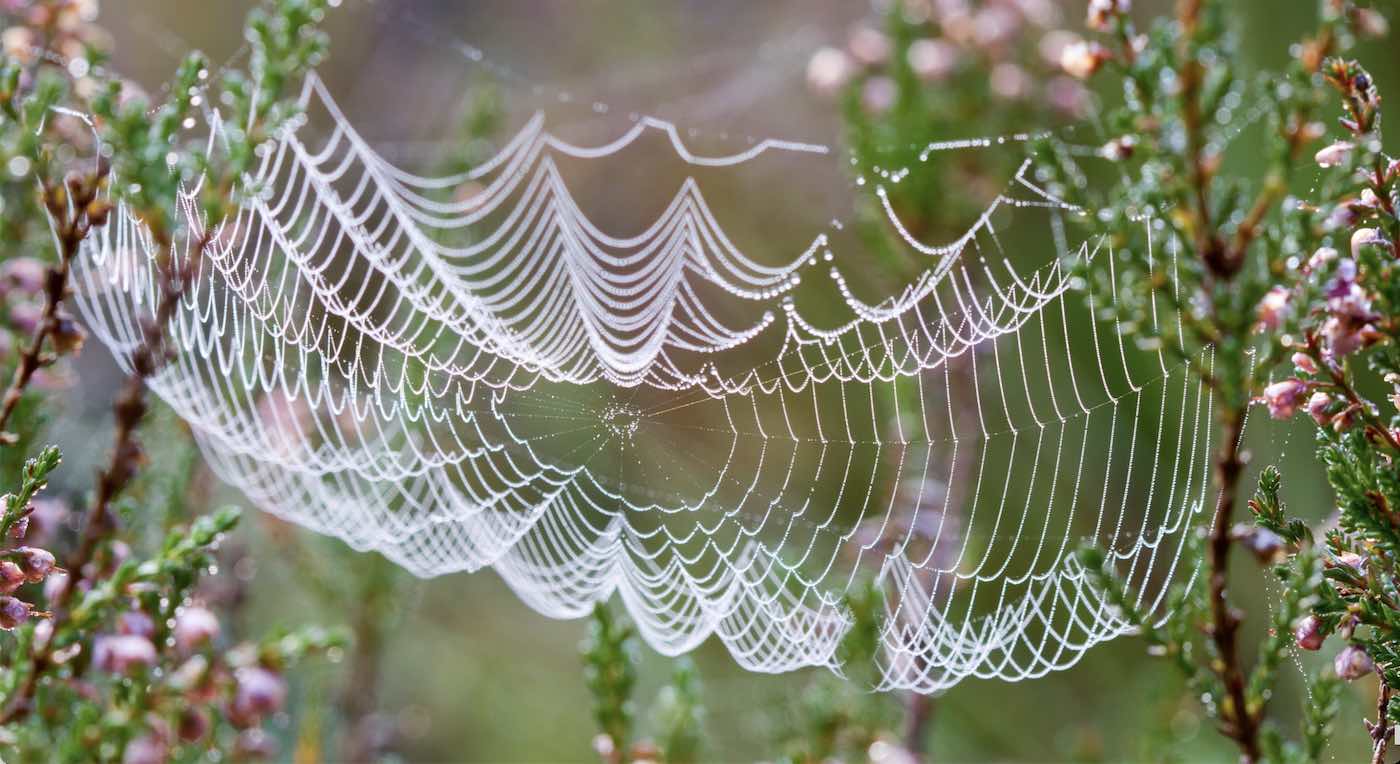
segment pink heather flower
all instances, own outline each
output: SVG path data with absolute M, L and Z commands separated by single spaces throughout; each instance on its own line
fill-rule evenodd
M 1334 659 L 1334 668 L 1338 677 L 1347 680 L 1352 680 L 1360 678 L 1372 673 L 1375 669 L 1374 663 L 1365 650 L 1357 645 L 1348 645 L 1337 654 Z
M 206 608 L 193 606 L 184 609 L 177 615 L 173 633 L 178 648 L 183 652 L 189 653 L 216 638 L 220 631 L 220 625 L 216 616 Z
M 61 596 L 69 584 L 69 578 L 66 572 L 57 572 L 45 580 L 43 590 L 46 600 L 51 601 Z M 82 591 L 86 591 L 88 586 L 87 582 L 83 582 L 83 587 Z
M 866 113 L 873 116 L 878 116 L 883 114 L 893 107 L 897 96 L 897 86 L 891 78 L 882 76 L 870 77 L 863 85 L 861 95 L 861 104 Z
M 28 603 L 11 596 L 0 596 L 0 628 L 7 631 L 12 630 L 27 620 L 31 614 L 32 606 Z
M 0 593 L 8 594 L 13 592 L 26 582 L 26 578 L 22 569 L 13 561 L 6 560 L 0 563 Z
M 235 716 L 241 719 L 254 720 L 262 718 L 280 710 L 285 701 L 287 690 L 285 682 L 279 674 L 260 666 L 253 666 L 239 669 L 236 674 L 237 685 L 231 708 Z
M 1336 249 L 1329 247 L 1321 247 L 1314 252 L 1310 257 L 1307 263 L 1308 272 L 1312 272 L 1337 259 L 1339 254 Z
M 919 39 L 910 44 L 906 54 L 908 63 L 912 71 L 923 82 L 938 82 L 947 78 L 958 66 L 960 54 L 957 46 L 942 40 L 926 39 Z
M 1067 46 L 1062 51 L 1059 63 L 1062 69 L 1068 74 L 1078 79 L 1087 79 L 1098 71 L 1108 56 L 1107 52 L 1098 44 L 1080 40 Z
M 973 39 L 977 46 L 984 49 L 997 48 L 1011 42 L 1019 32 L 1022 19 L 1014 9 L 1001 5 L 990 5 L 977 12 L 973 19 Z
M 1084 116 L 1089 100 L 1089 91 L 1083 83 L 1068 76 L 1058 76 L 1051 79 L 1046 86 L 1046 97 L 1049 104 L 1055 111 L 1070 117 L 1078 118 Z
M 856 61 L 863 65 L 871 67 L 882 65 L 888 61 L 893 47 L 888 37 L 883 33 L 868 26 L 859 26 L 851 34 L 848 40 L 848 49 Z
M 1345 201 L 1338 204 L 1327 217 L 1324 226 L 1327 230 L 1332 231 L 1350 228 L 1358 221 L 1358 214 L 1352 207 L 1352 202 Z
M 156 649 L 150 640 L 141 635 L 102 635 L 94 641 L 93 652 L 93 662 L 98 669 L 112 673 L 129 674 L 154 665 L 157 659 Z
M 1388 35 L 1389 29 L 1388 21 L 1382 13 L 1371 8 L 1358 8 L 1353 11 L 1352 18 L 1354 27 L 1362 37 L 1370 39 L 1379 39 L 1384 38 Z
M 147 733 L 130 741 L 123 752 L 122 764 L 163 764 L 168 761 L 168 753 L 166 745 L 159 737 L 151 733 Z
M 1320 167 L 1327 168 L 1339 166 L 1348 162 L 1354 150 L 1354 144 L 1344 141 L 1337 141 L 1315 153 L 1315 161 Z
M 1265 528 L 1251 528 L 1239 536 L 1242 543 L 1256 558 L 1262 564 L 1272 564 L 1278 562 L 1283 555 L 1284 547 L 1284 541 L 1281 536 Z
M 16 290 L 23 293 L 36 294 L 43 288 L 46 280 L 47 268 L 43 262 L 33 257 L 20 257 L 5 261 L 0 267 L 0 287 L 3 291 Z
M 35 58 L 35 50 L 39 45 L 35 31 L 26 26 L 16 25 L 7 28 L 0 33 L 0 44 L 5 55 L 22 63 L 29 63 Z
M 1014 64 L 1004 62 L 997 65 L 992 69 L 989 78 L 989 84 L 993 93 L 999 97 L 1008 100 L 1017 100 L 1025 98 L 1030 94 L 1033 84 L 1031 78 L 1024 69 Z
M 18 557 L 17 563 L 24 573 L 27 581 L 32 582 L 41 582 L 54 570 L 56 562 L 53 554 L 46 550 L 32 547 L 22 547 L 16 550 Z
M 14 330 L 24 334 L 32 334 L 39 325 L 43 315 L 43 308 L 36 303 L 26 301 L 13 304 L 8 311 L 8 322 Z
M 1060 23 L 1061 15 L 1058 5 L 1052 0 L 1015 0 L 1014 4 L 1020 12 L 1031 24 L 1043 28 L 1050 28 Z
M 35 499 L 32 503 L 34 510 L 29 516 L 31 522 L 30 533 L 33 539 L 41 541 L 55 533 L 68 520 L 70 513 L 67 503 L 61 499 L 40 497 Z
M 1072 32 L 1061 29 L 1056 29 L 1048 32 L 1041 38 L 1037 46 L 1037 52 L 1045 63 L 1058 68 L 1064 51 L 1067 47 L 1080 41 L 1080 37 Z
M 155 636 L 156 625 L 153 619 L 143 611 L 134 610 L 124 612 L 117 617 L 116 622 L 118 633 L 124 635 L 133 635 L 151 639 Z
M 1300 649 L 1315 651 L 1320 649 L 1326 637 L 1321 631 L 1321 622 L 1316 616 L 1308 615 L 1300 621 L 1294 631 L 1295 642 Z
M 1318 370 L 1315 362 L 1312 357 L 1302 352 L 1292 354 L 1291 360 L 1295 366 L 1300 372 L 1308 374 L 1315 374 Z
M 1128 13 L 1131 7 L 1131 0 L 1089 0 L 1086 23 L 1089 28 L 1098 31 L 1107 31 L 1111 19 L 1119 13 Z
M 1366 566 L 1366 558 L 1359 554 L 1354 552 L 1347 552 L 1337 556 L 1335 563 L 1335 567 L 1345 567 L 1350 568 L 1358 574 L 1364 574 Z
M 1382 337 L 1372 324 L 1381 317 L 1373 312 L 1370 296 L 1352 278 L 1355 272 L 1353 262 L 1344 259 L 1338 270 L 1338 277 L 1329 285 L 1327 307 L 1330 314 L 1321 329 L 1327 354 L 1333 358 L 1339 358 L 1379 341 Z
M 1114 139 L 1103 145 L 1098 151 L 1099 156 L 1112 161 L 1124 161 L 1131 158 L 1136 148 L 1137 139 L 1131 135 L 1126 135 Z
M 1309 399 L 1306 405 L 1306 409 L 1309 414 L 1319 426 L 1325 426 L 1331 419 L 1331 415 L 1326 411 L 1332 402 L 1331 398 L 1325 393 L 1319 391 L 1314 393 Z
M 1280 286 L 1275 286 L 1262 298 L 1256 309 L 1256 313 L 1260 323 L 1264 328 L 1273 331 L 1278 330 L 1291 312 L 1290 299 L 1291 295 L 1288 290 Z
M 1351 239 L 1351 249 L 1353 257 L 1359 257 L 1360 253 L 1365 247 L 1375 245 L 1384 246 L 1388 246 L 1389 242 L 1377 228 L 1362 228 L 1355 231 Z
M 826 47 L 817 51 L 809 61 L 806 72 L 807 85 L 814 94 L 828 98 L 837 96 L 850 83 L 855 73 L 855 64 L 844 51 L 830 47 Z
M 1272 417 L 1279 420 L 1291 418 L 1296 412 L 1302 400 L 1303 395 L 1307 392 L 1307 384 L 1300 380 L 1292 378 L 1277 382 L 1266 387 L 1263 392 L 1263 399 L 1267 406 Z

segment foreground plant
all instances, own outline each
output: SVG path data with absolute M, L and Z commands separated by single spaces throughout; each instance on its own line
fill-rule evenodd
M 600 759 L 611 764 L 636 761 L 653 761 L 683 764 L 698 761 L 703 742 L 704 711 L 701 702 L 699 680 L 693 665 L 686 657 L 676 660 L 671 683 L 662 688 L 652 708 L 651 726 L 655 729 L 655 738 L 636 736 L 636 710 L 633 695 L 636 682 L 640 648 L 633 627 L 617 616 L 602 602 L 595 606 L 586 637 L 581 646 L 585 681 L 594 701 L 593 714 L 599 730 L 592 745 Z
M 140 434 L 148 419 L 147 379 L 165 364 L 164 333 L 215 229 L 190 232 L 177 223 L 181 191 L 198 179 L 207 220 L 222 220 L 245 193 L 243 178 L 260 146 L 296 112 L 288 94 L 296 77 L 322 55 L 326 39 L 315 27 L 325 9 L 321 0 L 276 0 L 249 16 L 250 69 L 211 73 L 204 58 L 193 54 L 182 64 L 165 101 L 152 105 L 131 85 L 104 73 L 96 2 L 42 0 L 6 4 L 5 59 L 0 69 L 0 144 L 6 170 L 4 264 L 10 326 L 23 336 L 0 407 L 0 437 L 10 455 L 28 450 L 41 430 L 38 412 L 51 408 L 40 381 L 82 344 L 82 333 L 64 311 L 71 263 L 92 230 L 105 224 L 115 203 L 121 203 L 148 228 L 160 252 L 154 265 L 165 288 L 130 357 L 128 375 L 114 398 L 114 441 L 83 509 L 74 512 L 62 500 L 36 496 L 58 464 L 57 450 L 46 449 L 24 466 L 18 490 L 5 499 L 0 531 L 31 544 L 6 551 L 0 577 L 11 563 L 19 573 L 0 602 L 0 626 L 15 632 L 2 649 L 0 733 L 24 761 L 89 760 L 148 762 L 198 758 L 213 749 L 246 758 L 273 752 L 265 723 L 283 710 L 290 694 L 285 671 L 306 655 L 340 650 L 341 638 L 314 628 L 241 643 L 226 636 L 222 617 L 205 604 L 200 584 L 213 564 L 216 545 L 237 523 L 238 513 L 226 509 L 152 533 L 169 517 L 189 517 L 205 510 L 191 499 L 193 464 L 151 465 Z M 223 153 L 207 155 L 205 139 L 191 131 L 206 98 L 226 109 Z
M 1313 681 L 1308 722 L 1297 743 L 1286 744 L 1268 709 L 1276 670 L 1290 644 L 1291 618 L 1313 602 L 1308 586 L 1315 573 L 1311 551 L 1300 550 L 1294 565 L 1279 570 L 1286 580 L 1277 622 L 1255 651 L 1241 644 L 1244 616 L 1230 596 L 1230 560 L 1241 545 L 1271 563 L 1280 531 L 1237 526 L 1245 467 L 1243 434 L 1248 408 L 1259 395 L 1278 397 L 1268 380 L 1283 355 L 1279 344 L 1260 340 L 1258 331 L 1279 331 L 1287 306 L 1275 290 L 1277 277 L 1294 269 L 1329 236 L 1319 209 L 1291 195 L 1326 131 L 1320 112 L 1327 98 L 1322 75 L 1332 69 L 1327 57 L 1345 49 L 1356 35 L 1382 32 L 1383 19 L 1349 0 L 1323 0 L 1316 32 L 1292 47 L 1292 61 L 1284 72 L 1265 73 L 1255 85 L 1236 70 L 1237 48 L 1229 26 L 1229 4 L 1210 0 L 1182 0 L 1173 15 L 1139 33 L 1125 0 L 1094 0 L 1087 23 L 1099 37 L 1066 47 L 1061 61 L 1066 71 L 1083 78 L 1112 78 L 1124 97 L 1102 120 L 1108 132 L 1099 156 L 1118 165 L 1106 180 L 1088 181 L 1092 174 L 1057 140 L 1041 140 L 1037 151 L 1056 195 L 1097 213 L 1080 220 L 1112 246 L 1107 254 L 1120 264 L 1115 279 L 1102 270 L 1086 274 L 1091 287 L 1139 337 L 1186 362 L 1211 390 L 1216 410 L 1214 480 L 1219 498 L 1202 545 L 1203 577 L 1177 595 L 1176 623 L 1161 630 L 1135 616 L 1097 551 L 1084 554 L 1083 561 L 1129 620 L 1145 631 L 1155 650 L 1172 658 L 1245 761 L 1316 759 L 1321 754 L 1333 693 L 1324 677 Z M 1251 101 L 1266 104 L 1262 141 L 1236 143 L 1234 113 Z M 1258 175 L 1228 171 L 1234 151 L 1257 156 L 1262 144 L 1269 167 Z M 1151 321 L 1161 303 L 1180 321 Z
M 1318 544 L 1325 572 L 1309 613 L 1294 626 L 1298 647 L 1319 651 L 1334 633 L 1344 643 L 1334 657 L 1336 675 L 1351 680 L 1379 674 L 1376 720 L 1365 722 L 1373 743 L 1372 762 L 1384 762 L 1400 711 L 1394 692 L 1400 685 L 1400 533 L 1400 339 L 1400 218 L 1396 218 L 1400 189 L 1400 163 L 1384 152 L 1380 130 L 1382 111 L 1378 85 L 1358 62 L 1331 58 L 1321 70 L 1341 100 L 1340 133 L 1314 157 L 1324 173 L 1315 213 L 1321 218 L 1319 247 L 1280 270 L 1271 295 L 1279 351 L 1290 354 L 1291 371 L 1265 389 L 1261 401 L 1276 419 L 1305 415 L 1317 425 L 1317 447 L 1338 506 Z M 1299 540 L 1301 523 L 1266 503 L 1261 514 L 1275 531 Z

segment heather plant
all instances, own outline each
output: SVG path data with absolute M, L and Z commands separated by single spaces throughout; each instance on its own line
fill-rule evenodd
M 239 519 L 231 508 L 208 513 L 196 484 L 194 460 L 153 463 L 143 443 L 143 429 L 160 419 L 161 438 L 187 438 L 165 418 L 152 416 L 145 381 L 165 363 L 164 331 L 212 233 L 184 229 L 176 212 L 182 190 L 200 179 L 200 200 L 210 220 L 220 220 L 247 191 L 241 180 L 261 145 L 296 112 L 288 95 L 295 77 L 322 56 L 326 39 L 315 29 L 324 5 L 316 0 L 280 0 L 255 11 L 248 20 L 249 68 L 213 72 L 199 54 L 185 59 L 163 99 L 154 103 L 104 69 L 106 37 L 95 24 L 97 3 L 74 0 L 38 0 L 5 4 L 4 61 L 0 73 L 0 162 L 3 166 L 5 339 L 11 376 L 0 405 L 4 463 L 19 480 L 4 500 L 0 529 L 11 546 L 4 551 L 0 624 L 7 632 L 0 675 L 0 734 L 21 760 L 154 762 L 203 758 L 210 750 L 244 758 L 271 755 L 290 694 L 287 671 L 309 655 L 341 652 L 342 637 L 314 627 L 235 640 L 204 586 L 217 561 L 217 548 Z M 70 267 L 84 239 L 108 221 L 115 204 L 125 205 L 150 231 L 160 252 L 155 266 L 167 288 L 151 319 L 144 322 L 113 404 L 113 442 L 90 490 L 66 498 L 46 490 L 61 461 L 57 448 L 38 448 L 55 391 L 70 374 L 65 364 L 83 343 L 83 332 L 66 312 Z M 222 152 L 211 155 L 194 127 L 213 100 L 227 121 Z M 18 467 L 23 453 L 38 454 Z
M 1108 607 L 1174 667 L 1245 761 L 1319 761 L 1328 748 L 1346 681 L 1379 678 L 1370 757 L 1383 762 L 1400 715 L 1400 570 L 1400 353 L 1397 349 L 1400 165 L 1382 150 L 1380 86 L 1347 54 L 1356 39 L 1385 33 L 1383 16 L 1351 0 L 1320 0 L 1316 30 L 1293 45 L 1281 72 L 1239 72 L 1239 41 L 1224 0 L 1182 0 L 1171 15 L 1140 28 L 1126 0 L 1091 0 L 1088 40 L 1062 29 L 1062 6 L 1039 0 L 888 2 L 843 47 L 819 50 L 808 66 L 809 87 L 842 107 L 855 177 L 888 179 L 887 197 L 861 197 L 860 236 L 883 265 L 868 277 L 900 282 L 913 272 L 897 237 L 931 240 L 960 232 L 1032 153 L 1037 183 L 1078 214 L 1066 222 L 1103 246 L 1093 262 L 1113 261 L 1111 270 L 1076 261 L 1083 292 L 1137 343 L 1172 355 L 1206 385 L 1213 397 L 1214 505 L 1191 549 L 1203 572 L 1175 591 L 1167 622 L 1144 616 L 1106 551 L 1087 546 L 1077 560 Z M 0 513 L 0 739 L 27 760 L 194 761 L 214 751 L 240 759 L 274 755 L 274 739 L 287 736 L 298 663 L 310 655 L 349 656 L 349 680 L 337 704 L 345 740 L 324 750 L 313 731 L 298 741 L 300 756 L 372 760 L 389 750 L 377 713 L 383 654 L 401 618 L 405 576 L 384 559 L 354 563 L 280 536 L 304 583 L 347 613 L 355 640 L 314 627 L 241 639 L 211 577 L 238 512 L 208 510 L 196 458 L 176 459 L 148 442 L 189 436 L 146 392 L 170 355 L 165 332 L 218 228 L 190 228 L 178 205 L 196 181 L 203 220 L 223 220 L 251 193 L 244 180 L 268 141 L 298 117 L 291 91 L 325 52 L 321 0 L 270 0 L 248 20 L 248 65 L 217 70 L 191 55 L 155 103 L 104 69 L 106 38 L 95 24 L 95 4 L 76 0 L 7 2 L 0 84 L 0 346 L 10 381 L 0 401 L 0 474 L 11 480 Z M 60 452 L 40 445 L 85 334 L 67 311 L 69 269 L 84 241 L 112 215 L 121 204 L 151 233 L 161 297 L 138 331 L 113 402 L 113 441 L 89 491 L 59 491 Z M 771 743 L 773 756 L 792 762 L 919 759 L 928 752 L 933 699 L 875 691 L 888 602 L 877 581 L 846 594 L 847 630 L 834 659 L 838 673 L 809 676 Z M 634 628 L 603 603 L 596 606 L 581 651 L 597 729 L 592 747 L 604 761 L 696 762 L 710 755 L 698 669 L 684 658 L 652 702 L 637 703 L 639 645 Z M 1277 420 L 1305 414 L 1317 427 L 1317 447 L 1338 511 L 1319 528 L 1287 511 L 1280 470 L 1265 467 L 1250 481 L 1245 422 L 1261 405 Z M 960 522 L 946 492 L 920 486 L 918 499 L 854 530 L 861 547 L 886 552 L 921 517 Z M 1293 650 L 1320 651 L 1334 634 L 1339 646 L 1307 684 L 1296 731 L 1279 721 L 1279 674 Z M 472 107 L 444 169 L 452 174 L 478 165 L 501 114 L 492 91 Z M 1268 616 L 1240 611 L 1232 578 L 1257 572 L 1280 583 Z M 978 135 L 1006 135 L 1014 149 L 979 153 L 941 152 L 938 140 L 974 120 Z M 213 153 L 196 127 L 214 106 L 224 129 Z M 967 417 L 969 391 L 949 387 L 950 408 Z M 475 189 L 441 188 L 442 200 L 471 196 Z M 1261 172 L 1248 160 L 1262 152 L 1269 161 Z M 887 203 L 906 230 L 890 229 Z
M 1288 69 L 1255 77 L 1235 69 L 1237 42 L 1224 2 L 1179 2 L 1174 15 L 1139 32 L 1123 0 L 1090 2 L 1088 24 L 1098 37 L 1064 49 L 1064 69 L 1086 79 L 1113 78 L 1121 87 L 1122 98 L 1104 108 L 1102 157 L 1119 166 L 1107 179 L 1091 175 L 1060 140 L 1045 139 L 1036 146 L 1053 193 L 1094 212 L 1078 221 L 1106 238 L 1118 268 L 1115 275 L 1086 273 L 1091 292 L 1101 294 L 1138 337 L 1179 355 L 1209 386 L 1216 405 L 1214 478 L 1219 497 L 1200 547 L 1204 574 L 1176 594 L 1174 622 L 1159 626 L 1138 617 L 1101 552 L 1089 549 L 1080 558 L 1120 610 L 1143 631 L 1154 652 L 1171 658 L 1245 761 L 1316 760 L 1322 755 L 1336 707 L 1337 679 L 1325 671 L 1310 681 L 1301 731 L 1287 736 L 1270 715 L 1278 668 L 1294 643 L 1311 650 L 1321 643 L 1309 610 L 1337 611 L 1321 580 L 1338 581 L 1334 555 L 1314 550 L 1307 526 L 1282 517 L 1278 472 L 1265 470 L 1251 504 L 1260 525 L 1236 525 L 1246 469 L 1244 426 L 1251 403 L 1262 397 L 1276 417 L 1290 413 L 1307 384 L 1295 380 L 1269 384 L 1279 362 L 1298 341 L 1288 334 L 1293 304 L 1277 281 L 1332 267 L 1354 273 L 1328 246 L 1340 235 L 1336 206 L 1350 210 L 1344 191 L 1332 184 L 1320 186 L 1328 195 L 1314 200 L 1300 192 L 1313 176 L 1314 161 L 1329 169 L 1345 161 L 1337 145 L 1316 151 L 1325 135 L 1328 80 L 1348 91 L 1347 131 L 1373 130 L 1370 84 L 1356 88 L 1354 65 L 1338 61 L 1358 35 L 1382 34 L 1385 21 L 1372 9 L 1340 0 L 1321 2 L 1315 32 L 1291 47 Z M 1231 556 L 1241 546 L 1282 579 L 1281 598 L 1265 636 L 1252 650 L 1244 644 L 1244 614 L 1230 595 Z M 1325 359 L 1314 335 L 1312 350 L 1293 362 L 1335 369 L 1336 351 L 1372 343 L 1371 313 L 1357 313 L 1361 297 L 1346 301 L 1349 284 L 1332 284 L 1339 302 L 1309 314 L 1320 326 L 1332 319 L 1333 359 Z M 1234 140 L 1236 113 L 1250 103 L 1261 103 L 1263 127 L 1245 148 Z M 1320 452 L 1343 504 L 1350 502 L 1337 447 L 1323 442 Z M 1232 170 L 1235 151 L 1259 152 L 1261 145 L 1270 163 L 1259 176 Z M 1363 662 L 1355 652 L 1337 660 L 1335 677 L 1355 679 Z M 1174 321 L 1152 321 L 1159 301 L 1167 301 Z M 1359 234 L 1356 249 L 1375 244 Z
M 1111 605 L 1143 634 L 1153 652 L 1178 665 L 1191 691 L 1247 761 L 1318 760 L 1329 741 L 1342 679 L 1356 679 L 1395 654 L 1386 641 L 1391 583 L 1381 540 L 1393 524 L 1395 419 L 1361 394 L 1352 353 L 1367 356 L 1370 384 L 1396 385 L 1392 303 L 1382 292 L 1393 287 L 1396 166 L 1380 149 L 1377 87 L 1357 64 L 1340 59 L 1357 38 L 1384 35 L 1386 20 L 1374 9 L 1341 0 L 1319 2 L 1316 31 L 1289 48 L 1290 64 L 1280 72 L 1239 72 L 1239 41 L 1227 3 L 1189 0 L 1140 30 L 1126 0 L 1095 0 L 1088 5 L 1089 40 L 1055 27 L 1058 20 L 1026 3 L 888 3 L 887 34 L 860 28 L 846 53 L 820 52 L 808 72 L 815 90 L 842 92 L 859 175 L 891 179 L 888 201 L 919 239 L 960 223 L 960 200 L 979 210 L 988 194 L 945 194 L 945 188 L 978 188 L 958 172 L 1005 177 L 1005 154 L 982 154 L 977 165 L 944 167 L 929 142 L 975 112 L 987 136 L 1012 132 L 1001 125 L 1054 124 L 1055 114 L 1082 123 L 1028 137 L 1038 184 L 1087 214 L 1068 220 L 1101 242 L 1114 268 L 1081 267 L 1086 290 L 1141 346 L 1163 348 L 1205 381 L 1215 401 L 1214 487 L 1220 498 L 1193 550 L 1204 571 L 1174 593 L 1167 623 L 1147 622 L 1102 551 L 1087 547 L 1079 559 Z M 1324 429 L 1318 448 L 1340 507 L 1337 525 L 1317 547 L 1308 525 L 1283 513 L 1278 471 L 1264 470 L 1250 504 L 1258 524 L 1241 524 L 1236 505 L 1245 500 L 1244 422 L 1256 400 L 1281 417 L 1305 408 Z M 1309 681 L 1298 733 L 1287 736 L 1269 714 L 1280 666 L 1295 645 L 1317 650 L 1325 635 L 1339 629 L 1351 643 Z M 1246 551 L 1283 584 L 1259 645 L 1244 645 L 1244 614 L 1230 595 L 1231 557 Z M 1000 99 L 996 70 L 1016 66 L 1029 83 L 1021 99 Z M 1343 93 L 1342 137 L 1326 145 L 1329 86 Z M 1380 761 L 1390 727 L 1383 717 L 1367 724 Z M 878 245 L 893 235 L 877 215 L 868 215 L 869 240 Z M 1054 67 L 1024 64 L 1025 38 Z M 1273 382 L 1281 362 L 1291 354 L 1299 375 Z M 1098 133 L 1098 149 L 1085 159 L 1085 132 Z M 1261 152 L 1269 160 L 1261 173 L 1246 169 Z M 906 712 L 916 730 L 920 705 L 911 699 Z M 904 746 L 917 755 L 923 745 L 916 734 Z M 966 30 L 1011 29 L 1004 37 Z M 1389 684 L 1382 682 L 1380 704 L 1389 704 Z
M 654 701 L 646 707 L 652 711 L 648 722 L 651 734 L 638 734 L 638 716 L 635 698 L 640 646 L 633 626 L 601 602 L 595 607 L 580 649 L 584 667 L 584 679 L 593 701 L 592 713 L 599 731 L 593 741 L 593 749 L 603 761 L 615 764 L 636 761 L 654 761 L 681 764 L 698 761 L 702 755 L 704 709 L 700 698 L 701 686 L 694 666 L 688 658 L 676 659 L 670 683 L 662 687 Z
M 1322 64 L 1321 73 L 1341 102 L 1337 128 L 1313 159 L 1322 170 L 1317 196 L 1309 201 L 1320 235 L 1316 248 L 1297 256 L 1278 272 L 1262 306 L 1280 354 L 1291 354 L 1280 379 L 1265 387 L 1261 400 L 1274 418 L 1287 419 L 1304 414 L 1317 426 L 1316 446 L 1336 501 L 1336 511 L 1316 531 L 1287 513 L 1276 498 L 1279 475 L 1271 469 L 1261 477 L 1261 498 L 1252 505 L 1260 524 L 1295 548 L 1293 568 L 1304 569 L 1320 560 L 1322 578 L 1305 582 L 1307 613 L 1294 624 L 1292 634 L 1299 648 L 1316 652 L 1334 634 L 1342 644 L 1334 653 L 1334 674 L 1348 681 L 1379 675 L 1375 720 L 1364 722 L 1373 742 L 1372 762 L 1385 761 L 1400 711 L 1394 692 L 1400 677 L 1400 622 L 1396 618 L 1396 562 L 1400 498 L 1400 416 L 1400 352 L 1397 348 L 1400 289 L 1396 283 L 1400 164 L 1383 151 L 1380 87 L 1359 62 L 1333 57 Z

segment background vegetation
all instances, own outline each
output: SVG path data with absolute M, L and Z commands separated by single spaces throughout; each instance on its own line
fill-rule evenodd
M 480 115 L 483 97 L 499 107 L 505 131 L 539 107 L 577 135 L 608 134 L 610 123 L 592 114 L 592 101 L 667 117 L 702 130 L 696 141 L 735 142 L 744 133 L 836 144 L 860 138 L 849 103 L 814 96 L 802 83 L 811 53 L 824 45 L 845 45 L 854 25 L 879 23 L 879 13 L 859 3 L 817 2 L 666 4 L 642 2 L 490 2 L 451 4 L 409 0 L 348 1 L 327 17 L 332 55 L 319 69 L 354 120 L 385 154 L 418 167 L 442 166 L 498 134 L 491 124 L 463 124 L 463 115 Z M 593 700 L 578 654 L 589 625 L 546 621 L 527 609 L 490 573 L 413 581 L 378 559 L 251 512 L 225 542 L 217 559 L 235 633 L 257 635 L 279 625 L 342 624 L 355 641 L 292 674 L 288 708 L 267 726 L 284 756 L 364 748 L 418 760 L 581 760 L 595 758 Z M 1147 658 L 1141 641 L 1125 639 L 1092 650 L 1076 668 L 1029 683 L 966 682 L 934 702 L 926 725 L 934 760 L 1236 760 L 1170 663 Z M 705 706 L 702 759 L 770 759 L 811 717 L 812 699 L 831 691 L 823 673 L 768 677 L 742 673 L 718 645 L 708 644 L 693 656 Z M 123 0 L 104 5 L 101 24 L 111 36 L 112 66 L 157 94 L 187 50 L 203 49 L 215 65 L 247 57 L 236 30 L 251 3 L 190 4 L 168 0 Z M 711 197 L 721 215 L 736 219 L 737 235 L 783 243 L 851 208 L 856 196 L 843 166 L 757 174 L 731 199 Z M 48 417 L 51 439 L 65 451 L 64 467 L 51 478 L 50 495 L 76 498 L 111 442 L 108 395 L 121 378 L 99 347 L 89 342 Z M 1315 4 L 1245 0 L 1229 4 L 1246 69 L 1283 66 L 1291 41 L 1314 26 Z M 1333 500 L 1312 457 L 1311 425 L 1270 428 L 1252 446 L 1284 469 L 1284 497 L 1294 511 L 1312 520 L 1328 514 Z M 606 199 L 594 212 L 628 224 L 640 198 L 667 193 L 668 177 L 646 183 L 645 161 L 631 160 L 576 179 L 580 195 Z M 994 118 L 974 104 L 967 117 L 926 140 L 994 134 L 1019 118 L 1028 127 L 1076 119 L 1041 106 Z M 1341 760 L 1368 746 L 1359 719 L 1376 705 L 1373 678 L 1343 689 L 1336 750 Z M 674 663 L 642 650 L 636 673 L 637 717 L 655 731 L 656 697 L 676 672 Z M 148 440 L 153 464 L 180 464 L 190 449 L 175 421 L 157 411 Z M 1400 62 L 1383 41 L 1354 49 L 1381 88 L 1400 83 Z M 1250 572 L 1231 593 L 1247 612 L 1268 614 L 1279 589 Z M 1302 676 L 1332 656 L 1281 667 L 1279 697 L 1302 697 Z M 1241 175 L 1263 175 L 1269 156 L 1230 155 Z M 474 64 L 452 41 L 476 44 L 504 69 Z M 207 504 L 240 503 L 240 498 L 209 482 Z M 1085 12 L 1080 3 L 1064 4 L 1064 26 L 1078 29 Z M 1165 3 L 1138 2 L 1132 14 L 1143 19 L 1168 10 Z M 1276 713 L 1286 724 L 1302 717 L 1302 704 L 1285 701 Z M 1248 621 L 1246 645 L 1264 635 L 1268 619 Z M 619 175 L 639 181 L 629 194 L 614 193 Z M 192 464 L 194 481 L 210 481 Z M 1255 565 L 1236 554 L 1235 566 Z

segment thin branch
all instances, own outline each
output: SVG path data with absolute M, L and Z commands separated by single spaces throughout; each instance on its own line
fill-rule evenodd
M 70 605 L 111 521 L 112 503 L 137 474 L 144 458 L 136 434 L 146 411 L 146 379 L 158 370 L 164 358 L 164 331 L 179 305 L 194 268 L 209 242 L 206 234 L 192 249 L 194 255 L 179 271 L 174 268 L 168 239 L 162 243 L 163 257 L 159 259 L 162 294 L 153 318 L 142 325 L 142 341 L 131 357 L 132 370 L 114 401 L 115 431 L 107 463 L 98 473 L 94 501 L 84 520 L 78 547 L 67 563 L 68 578 L 51 603 L 53 633 L 57 634 L 71 615 Z M 28 716 L 33 707 L 32 701 L 40 679 L 52 665 L 51 639 L 34 643 L 24 680 L 0 715 L 0 727 Z
M 90 178 L 71 179 L 64 182 L 69 194 L 47 182 L 41 190 L 44 203 L 54 221 L 58 252 L 58 262 L 46 269 L 44 287 L 44 304 L 40 319 L 29 342 L 21 354 L 11 382 L 0 399 L 0 445 L 12 445 L 18 437 L 6 430 L 17 407 L 37 371 L 53 360 L 44 350 L 46 343 L 59 329 L 61 304 L 67 295 L 71 262 L 77 255 L 81 244 L 94 225 L 100 225 L 106 220 L 90 218 L 88 210 L 95 197 L 98 182 L 105 169 Z

